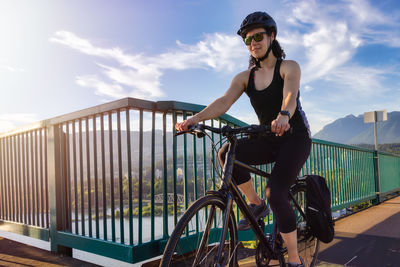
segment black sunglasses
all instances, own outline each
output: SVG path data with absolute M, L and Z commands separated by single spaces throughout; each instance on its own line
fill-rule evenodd
M 259 33 L 255 33 L 254 35 L 243 38 L 245 44 L 248 46 L 250 45 L 253 39 L 254 39 L 255 42 L 259 42 L 263 40 L 264 36 L 264 34 L 267 34 L 267 32 L 257 32 Z

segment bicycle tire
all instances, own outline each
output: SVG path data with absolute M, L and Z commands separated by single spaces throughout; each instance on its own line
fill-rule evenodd
M 174 266 L 192 266 L 199 252 L 196 266 L 215 266 L 210 264 L 216 262 L 213 257 L 218 249 L 221 230 L 218 234 L 218 227 L 222 228 L 223 221 L 222 216 L 225 206 L 224 197 L 213 195 L 207 195 L 200 198 L 191 205 L 178 222 L 167 243 L 160 264 L 161 267 Z M 222 267 L 228 264 L 231 266 L 236 266 L 237 260 L 236 248 L 238 243 L 237 238 L 237 234 L 236 223 L 234 219 L 233 213 L 231 213 L 229 218 L 228 231 L 224 246 Z M 201 242 L 204 231 L 207 227 L 202 228 L 196 225 L 196 229 L 190 225 L 194 218 L 197 225 L 200 222 L 207 221 L 208 217 L 213 206 L 215 207 L 214 220 L 212 220 L 213 228 L 211 228 L 207 236 L 207 242 L 203 252 L 199 249 L 199 243 Z M 205 218 L 198 218 L 205 215 Z
M 320 242 L 311 232 L 307 220 L 302 217 L 299 212 L 295 210 L 296 215 L 297 235 L 298 249 L 299 255 L 303 260 L 306 266 L 314 267 L 316 265 L 320 246 Z M 303 182 L 296 182 L 291 188 L 291 192 L 304 213 L 306 213 L 307 202 L 306 199 L 306 184 Z M 292 206 L 294 207 L 293 201 L 290 201 Z

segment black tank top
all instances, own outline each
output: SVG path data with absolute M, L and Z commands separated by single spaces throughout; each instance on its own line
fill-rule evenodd
M 283 89 L 284 81 L 280 74 L 280 67 L 283 60 L 278 59 L 275 65 L 273 77 L 271 84 L 266 88 L 262 90 L 256 90 L 254 80 L 255 78 L 254 73 L 257 68 L 252 68 L 250 72 L 248 84 L 245 91 L 248 96 L 253 107 L 258 117 L 260 125 L 270 125 L 272 121 L 276 119 L 281 109 L 283 98 Z M 311 135 L 308 122 L 304 112 L 301 107 L 300 100 L 300 91 L 296 97 L 297 103 L 296 109 L 289 122 L 292 128 L 297 131 L 302 130 L 307 131 L 309 136 L 311 137 Z

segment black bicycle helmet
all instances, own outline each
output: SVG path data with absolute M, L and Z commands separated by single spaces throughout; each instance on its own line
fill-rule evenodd
M 244 19 L 241 25 L 239 31 L 238 29 L 237 34 L 244 38 L 249 31 L 256 28 L 264 28 L 268 31 L 269 35 L 271 30 L 275 33 L 275 37 L 277 33 L 277 27 L 276 23 L 272 17 L 265 12 L 261 12 L 260 11 L 249 14 L 245 19 Z

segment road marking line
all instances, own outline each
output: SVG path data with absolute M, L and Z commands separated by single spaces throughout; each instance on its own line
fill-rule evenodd
M 358 257 L 359 256 L 354 256 L 353 258 L 344 264 L 344 266 L 347 266 L 347 264 L 354 260 L 354 259 Z

